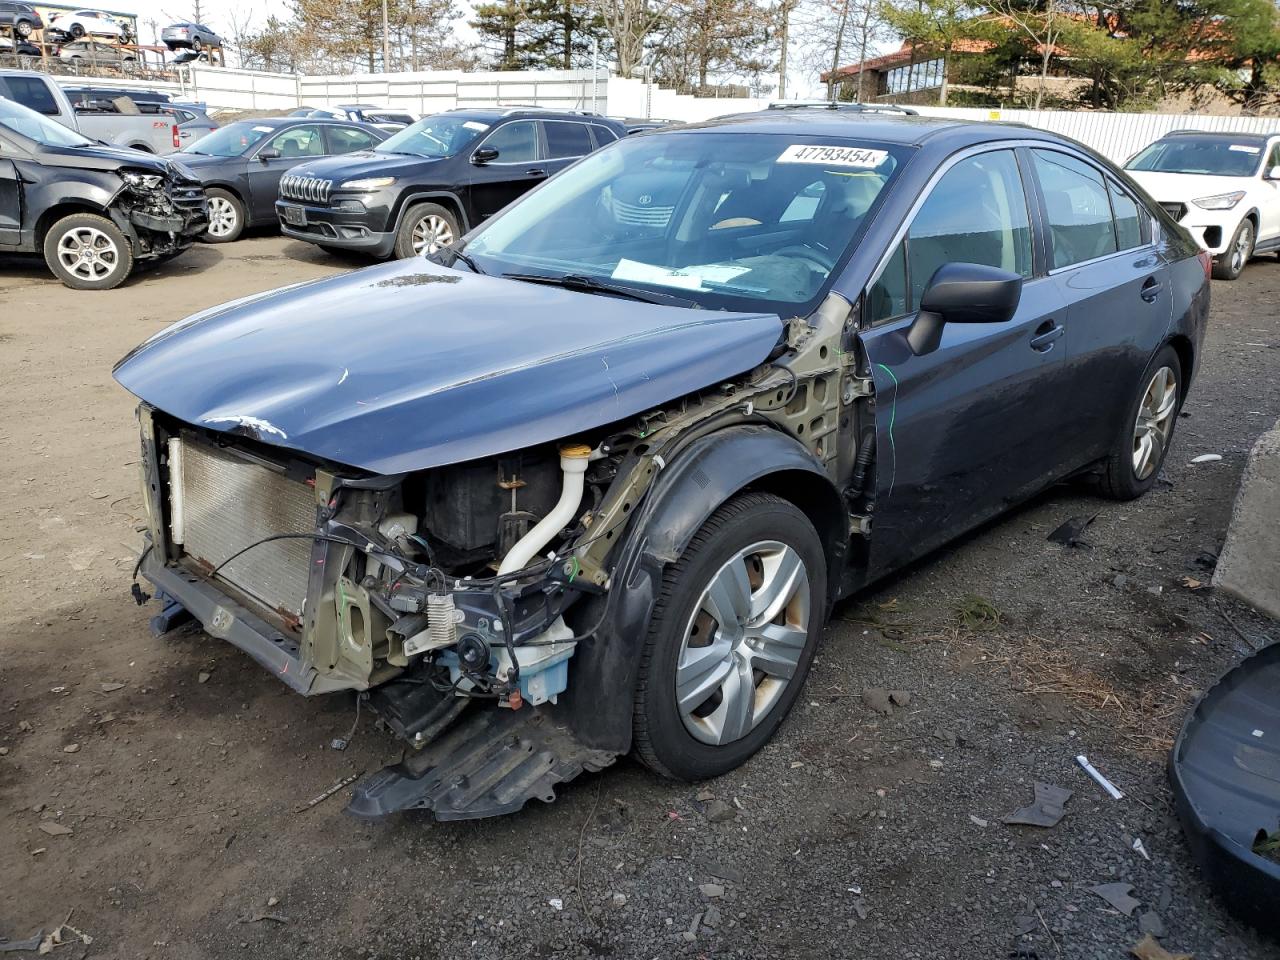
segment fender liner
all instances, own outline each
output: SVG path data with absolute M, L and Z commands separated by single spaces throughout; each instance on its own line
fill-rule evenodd
M 632 738 L 633 700 L 642 650 L 665 568 L 679 558 L 696 532 L 721 504 L 745 489 L 766 489 L 796 504 L 809 516 L 823 541 L 828 563 L 829 603 L 834 602 L 848 547 L 848 521 L 842 498 L 819 461 L 800 443 L 773 426 L 751 424 L 724 428 L 694 440 L 659 474 L 619 548 L 601 626 L 579 644 L 570 666 L 570 682 L 555 711 L 585 746 L 620 754 L 629 751 Z M 602 615 L 599 603 L 591 604 L 576 629 L 583 629 Z

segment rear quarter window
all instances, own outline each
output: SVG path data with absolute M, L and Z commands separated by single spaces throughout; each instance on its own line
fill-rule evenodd
M 59 114 L 59 107 L 51 92 L 43 81 L 37 78 L 17 76 L 0 78 L 0 94 L 41 114 L 53 116 Z

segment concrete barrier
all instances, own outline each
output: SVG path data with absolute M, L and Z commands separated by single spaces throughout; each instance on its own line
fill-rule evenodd
M 1237 597 L 1262 612 L 1280 620 L 1280 420 L 1275 427 L 1261 436 L 1251 451 L 1234 506 L 1226 540 L 1214 574 L 1213 586 Z

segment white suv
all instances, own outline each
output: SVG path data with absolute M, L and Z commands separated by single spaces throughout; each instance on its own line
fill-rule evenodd
M 1235 280 L 1251 256 L 1268 251 L 1280 251 L 1280 134 L 1235 134 L 1187 130 L 1173 132 L 1140 151 L 1125 166 L 1130 175 L 1214 257 L 1214 278 Z

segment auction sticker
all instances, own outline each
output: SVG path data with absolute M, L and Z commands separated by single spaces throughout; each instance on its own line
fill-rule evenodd
M 888 157 L 888 151 L 845 146 L 796 144 L 787 147 L 777 160 L 778 163 L 802 163 L 861 168 L 873 168 L 882 164 Z

